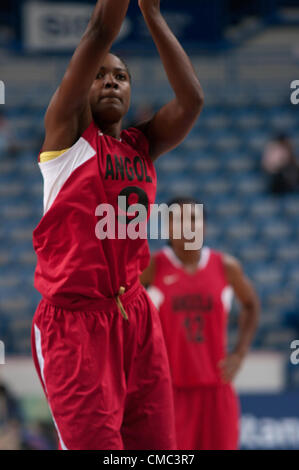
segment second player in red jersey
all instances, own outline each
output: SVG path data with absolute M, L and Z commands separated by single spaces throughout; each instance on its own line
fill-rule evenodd
M 177 440 L 179 449 L 218 450 L 236 449 L 238 445 L 238 436 L 239 404 L 231 382 L 235 376 L 248 349 L 255 329 L 258 310 L 258 302 L 252 286 L 243 273 L 239 263 L 234 258 L 204 246 L 198 250 L 185 250 L 185 238 L 173 239 L 173 217 L 170 213 L 170 244 L 153 256 L 150 266 L 142 275 L 143 284 L 150 285 L 148 292 L 159 310 L 170 363 L 174 395 Z M 241 300 L 242 312 L 238 343 L 232 354 L 227 353 L 227 337 L 228 317 L 234 293 Z M 186 203 L 194 206 L 194 201 L 181 199 L 173 200 L 170 204 L 177 203 L 179 207 Z M 184 221 L 182 214 L 182 226 Z

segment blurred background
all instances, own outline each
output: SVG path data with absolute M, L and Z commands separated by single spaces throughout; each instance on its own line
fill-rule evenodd
M 299 1 L 295 0 L 184 0 L 162 0 L 162 8 L 167 20 L 191 57 L 205 91 L 205 107 L 195 127 L 181 147 L 157 161 L 158 185 L 157 202 L 161 203 L 176 195 L 194 196 L 204 203 L 208 216 L 206 244 L 215 249 L 230 253 L 239 258 L 260 296 L 262 308 L 260 325 L 250 354 L 236 382 L 242 404 L 242 422 L 241 445 L 242 449 L 299 449 L 299 365 L 290 363 L 291 342 L 299 338 L 299 132 L 299 105 L 291 103 L 291 82 L 299 79 Z M 5 364 L 0 365 L 0 448 L 54 449 L 57 443 L 47 406 L 31 360 L 30 333 L 32 318 L 40 297 L 33 287 L 33 276 L 36 260 L 32 245 L 32 231 L 42 217 L 42 179 L 36 162 L 43 137 L 43 116 L 48 103 L 84 30 L 93 7 L 90 2 L 0 0 L 0 80 L 5 84 L 5 104 L 0 104 L 0 338 L 5 344 Z M 133 78 L 133 100 L 126 126 L 145 118 L 172 96 L 162 66 L 143 22 L 136 1 L 132 1 L 128 16 L 114 49 L 128 62 Z M 237 324 L 238 305 L 234 305 L 230 320 L 230 345 L 234 344 Z M 150 241 L 151 250 L 160 249 L 164 240 Z

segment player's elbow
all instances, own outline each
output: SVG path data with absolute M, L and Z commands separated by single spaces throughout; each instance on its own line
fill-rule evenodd
M 259 300 L 257 296 L 255 296 L 249 301 L 248 301 L 245 307 L 246 310 L 248 314 L 248 318 L 254 330 L 257 329 L 259 323 L 260 309 L 260 304 Z
M 198 116 L 201 112 L 203 108 L 204 104 L 204 94 L 202 89 L 200 85 L 199 85 L 193 89 L 188 98 L 188 106 L 189 112 L 190 112 L 196 116 Z
M 199 115 L 200 111 L 201 112 L 204 105 L 204 94 L 202 89 L 200 85 L 199 86 L 196 91 L 194 98 L 194 105 Z

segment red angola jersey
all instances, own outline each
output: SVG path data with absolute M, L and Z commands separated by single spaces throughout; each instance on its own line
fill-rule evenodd
M 201 255 L 197 271 L 193 274 L 188 273 L 184 268 L 181 262 L 170 247 L 166 247 L 155 255 L 156 268 L 154 281 L 148 292 L 159 311 L 169 358 L 174 387 L 191 387 L 207 385 L 217 385 L 222 383 L 218 363 L 226 354 L 227 341 L 226 336 L 228 315 L 232 299 L 232 289 L 228 284 L 222 259 L 222 254 L 206 247 L 202 248 Z
M 93 121 L 76 143 L 55 159 L 39 162 L 44 181 L 44 215 L 33 233 L 33 242 L 37 257 L 37 266 L 35 274 L 35 286 L 45 299 L 62 307 L 75 309 L 88 306 L 103 298 L 116 296 L 121 285 L 127 290 L 137 282 L 140 273 L 149 263 L 149 252 L 145 229 L 151 206 L 154 202 L 156 191 L 156 172 L 149 155 L 149 144 L 144 134 L 135 127 L 122 131 L 120 140 L 102 134 Z M 140 224 L 142 235 L 134 238 L 134 232 L 140 235 L 141 230 L 132 225 L 138 212 L 127 212 L 127 207 L 133 204 L 141 204 L 148 210 L 145 219 Z M 126 236 L 130 225 L 131 236 Z

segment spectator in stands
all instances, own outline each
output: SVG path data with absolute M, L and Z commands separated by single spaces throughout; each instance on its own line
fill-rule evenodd
M 292 143 L 286 134 L 279 134 L 272 139 L 266 146 L 262 158 L 262 164 L 263 168 L 269 177 L 269 188 L 272 193 L 280 194 L 299 190 L 299 166 L 295 154 Z
M 0 383 L 0 450 L 19 450 L 21 447 L 21 428 L 22 418 L 21 411 L 19 405 L 17 401 L 13 395 L 3 383 Z

